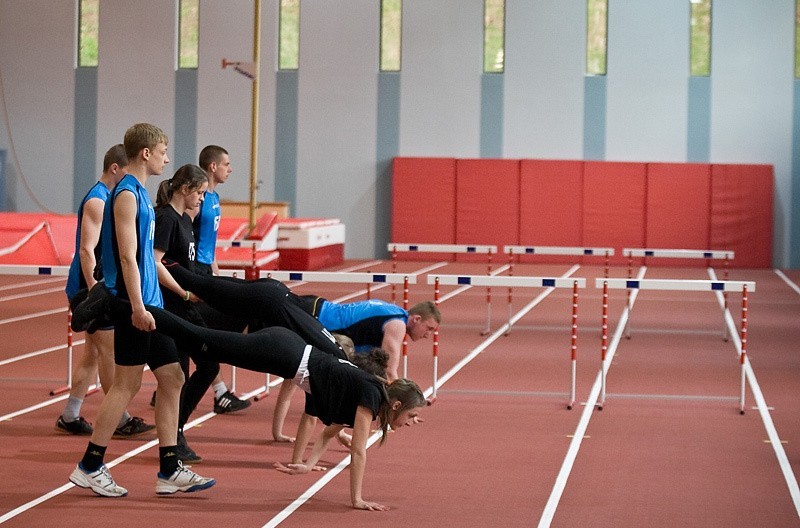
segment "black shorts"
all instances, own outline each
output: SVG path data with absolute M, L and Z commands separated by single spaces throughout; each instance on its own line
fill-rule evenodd
M 145 332 L 137 329 L 132 325 L 130 305 L 126 304 L 116 304 L 112 311 L 115 331 L 114 338 L 114 344 L 115 364 L 122 366 L 135 366 L 147 364 L 153 372 L 161 366 L 173 363 L 179 363 L 179 357 L 175 343 L 169 336 L 156 332 Z

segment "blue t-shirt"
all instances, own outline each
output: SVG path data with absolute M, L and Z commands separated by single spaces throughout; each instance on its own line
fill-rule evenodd
M 65 291 L 69 300 L 81 289 L 87 287 L 80 260 L 80 253 L 81 229 L 84 206 L 88 200 L 98 198 L 106 204 L 110 191 L 102 181 L 97 181 L 84 197 L 79 207 L 77 215 L 77 223 L 75 247 L 75 252 L 70 267 Z M 95 255 L 99 262 L 100 258 L 99 250 L 100 246 L 100 240 L 95 248 Z
M 115 200 L 121 192 L 132 192 L 136 198 L 137 208 L 136 222 L 137 240 L 136 255 L 144 304 L 163 307 L 163 300 L 158 281 L 153 245 L 155 225 L 155 213 L 147 191 L 134 176 L 127 173 L 112 192 L 111 197 L 106 203 L 101 233 L 102 259 L 102 266 L 105 283 L 114 295 L 124 298 L 128 297 L 121 268 L 115 230 L 113 210 Z
M 221 214 L 220 201 L 220 197 L 216 191 L 206 191 L 204 197 L 201 207 L 193 222 L 193 227 L 197 250 L 196 260 L 202 264 L 210 265 L 214 262 L 217 237 L 217 232 L 219 228 Z
M 353 340 L 357 352 L 365 352 L 374 347 L 381 347 L 382 343 L 385 323 L 394 319 L 400 319 L 406 324 L 408 320 L 408 312 L 400 307 L 381 300 L 368 300 L 341 304 L 329 301 L 324 301 L 317 317 L 324 327 L 330 331 L 348 336 Z

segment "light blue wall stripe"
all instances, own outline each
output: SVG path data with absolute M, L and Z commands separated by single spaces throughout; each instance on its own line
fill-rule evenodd
M 284 70 L 276 72 L 275 161 L 275 201 L 284 201 L 290 203 L 290 214 L 294 215 L 297 210 L 296 196 L 297 192 L 297 148 L 298 126 L 298 88 L 299 72 L 295 70 L 291 71 Z
M 375 238 L 374 255 L 378 257 L 387 256 L 387 245 L 390 241 L 391 225 L 392 159 L 399 154 L 400 114 L 400 73 L 390 72 L 379 72 L 378 77 L 376 154 L 376 193 Z
M 800 80 L 795 79 L 793 86 L 792 160 L 791 165 L 791 206 L 789 214 L 791 220 L 790 227 L 789 268 L 800 268 Z
M 503 139 L 504 75 L 495 73 L 484 73 L 481 78 L 480 138 L 480 158 L 501 158 L 503 153 Z
M 687 150 L 687 162 L 708 162 L 710 158 L 710 131 L 711 101 L 711 78 L 704 76 L 689 76 L 688 81 Z
M 606 151 L 606 84 L 607 80 L 605 76 L 584 76 L 584 119 L 583 158 L 587 160 L 604 160 Z
M 197 139 L 197 106 L 198 88 L 197 69 L 177 69 L 175 80 L 175 115 L 174 132 L 175 136 L 171 150 L 174 156 L 172 163 L 175 171 L 179 167 L 188 163 L 198 164 Z
M 73 211 L 77 212 L 83 197 L 99 176 L 97 172 L 97 111 L 98 89 L 98 68 L 77 67 L 75 71 L 74 129 L 73 142 L 74 155 L 73 160 Z

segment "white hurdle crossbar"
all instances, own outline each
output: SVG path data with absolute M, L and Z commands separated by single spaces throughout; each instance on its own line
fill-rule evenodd
M 293 271 L 262 271 L 261 276 L 283 281 L 297 281 L 343 283 L 365 283 L 367 287 L 367 298 L 371 298 L 370 285 L 376 283 L 395 284 L 404 284 L 403 308 L 408 311 L 408 284 L 416 284 L 416 274 L 391 273 L 355 272 Z M 403 377 L 407 377 L 408 367 L 407 340 L 404 336 L 402 348 L 403 370 Z
M 724 265 L 723 274 L 724 280 L 728 280 L 728 264 L 735 256 L 735 252 L 727 250 L 693 249 L 662 249 L 640 248 L 623 248 L 622 253 L 624 257 L 628 257 L 628 278 L 632 278 L 633 262 L 633 258 L 678 258 L 691 259 L 724 260 Z M 626 338 L 630 339 L 630 312 L 626 328 Z M 723 292 L 723 296 L 724 302 L 723 311 L 728 308 L 727 299 L 727 292 Z M 723 338 L 726 342 L 728 338 L 727 331 L 727 325 L 723 324 Z M 628 306 L 630 309 L 630 292 L 628 292 Z
M 669 279 L 621 279 L 597 278 L 595 286 L 603 290 L 602 329 L 601 362 L 601 391 L 599 407 L 604 407 L 606 392 L 606 375 L 608 368 L 606 357 L 608 345 L 608 289 L 645 290 L 699 291 L 722 292 L 742 292 L 741 352 L 739 358 L 741 367 L 740 406 L 740 413 L 744 414 L 745 398 L 745 389 L 747 329 L 747 309 L 748 293 L 755 291 L 756 283 L 752 281 L 683 280 Z
M 426 279 L 429 285 L 434 285 L 434 301 L 438 306 L 439 294 L 439 286 L 444 285 L 465 286 L 465 285 L 494 287 L 510 287 L 572 288 L 573 292 L 571 337 L 571 378 L 570 401 L 567 408 L 572 409 L 575 399 L 577 347 L 577 315 L 578 289 L 586 287 L 586 279 L 581 278 L 515 276 L 505 276 L 437 275 L 429 274 Z M 434 334 L 433 359 L 433 398 L 436 398 L 438 382 L 438 329 Z M 508 327 L 512 324 L 511 318 L 509 318 Z M 511 302 L 511 295 L 508 300 Z
M 494 245 L 449 244 L 427 244 L 389 243 L 386 248 L 391 252 L 392 272 L 396 271 L 397 252 L 401 252 L 432 253 L 475 254 L 483 254 L 487 255 L 487 275 L 491 275 L 492 271 L 492 255 L 498 253 L 498 247 Z M 480 335 L 486 335 L 490 332 L 491 310 L 491 288 L 487 286 L 487 315 L 486 326 Z M 392 300 L 394 303 L 395 295 L 395 291 L 393 286 L 392 293 Z

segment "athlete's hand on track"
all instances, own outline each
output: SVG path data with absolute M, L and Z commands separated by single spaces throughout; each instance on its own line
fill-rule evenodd
M 361 500 L 353 504 L 353 508 L 357 509 L 373 511 L 387 511 L 390 509 L 386 506 L 382 505 L 378 503 Z
M 310 468 L 305 464 L 295 464 L 291 463 L 287 465 L 278 462 L 273 465 L 277 470 L 287 474 L 293 475 L 298 474 L 303 474 L 307 473 L 311 471 L 325 471 L 328 469 L 324 467 L 316 465 Z

